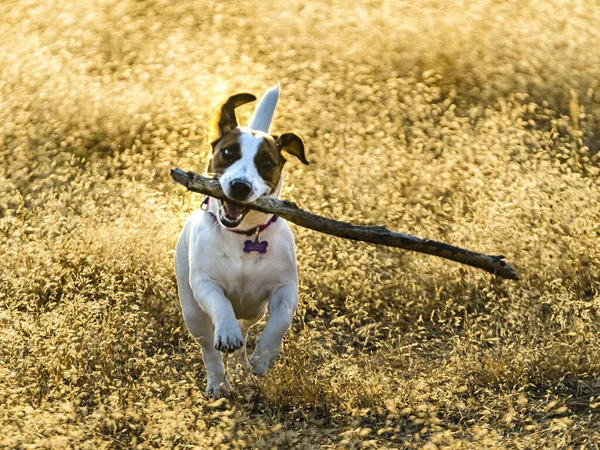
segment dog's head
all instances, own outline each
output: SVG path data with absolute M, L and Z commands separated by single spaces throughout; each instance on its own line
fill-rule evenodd
M 254 95 L 244 93 L 232 96 L 223 104 L 217 117 L 217 138 L 212 143 L 212 153 L 207 172 L 219 180 L 224 193 L 232 201 L 219 201 L 219 220 L 225 227 L 234 228 L 240 225 L 249 209 L 235 201 L 252 202 L 261 196 L 275 194 L 280 186 L 283 168 L 286 161 L 283 152 L 296 157 L 304 164 L 309 164 L 305 157 L 303 140 L 294 133 L 285 133 L 279 136 L 273 136 L 262 131 L 239 127 L 234 109 L 257 99 Z

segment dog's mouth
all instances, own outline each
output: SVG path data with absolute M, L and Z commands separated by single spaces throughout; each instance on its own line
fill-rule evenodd
M 229 201 L 219 200 L 219 220 L 221 224 L 228 228 L 234 228 L 240 225 L 250 208 L 241 204 Z

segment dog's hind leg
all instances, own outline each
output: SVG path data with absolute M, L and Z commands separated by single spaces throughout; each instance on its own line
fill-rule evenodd
M 265 376 L 275 359 L 279 353 L 283 337 L 289 328 L 298 304 L 298 289 L 296 284 L 289 284 L 281 287 L 273 293 L 268 303 L 269 315 L 265 328 L 259 337 L 259 341 L 253 354 L 250 359 L 254 375 Z
M 191 334 L 201 346 L 203 358 L 205 364 L 207 375 L 207 382 L 206 395 L 215 399 L 229 395 L 231 390 L 231 386 L 226 376 L 222 355 L 214 346 L 214 326 L 209 316 L 200 309 L 195 303 L 192 295 L 191 302 L 185 302 L 187 306 L 183 306 L 184 302 L 182 301 L 184 319 Z
M 231 387 L 226 377 L 225 369 L 221 353 L 215 349 L 214 340 L 214 326 L 209 315 L 202 310 L 194 298 L 193 292 L 189 284 L 189 271 L 187 258 L 179 256 L 185 252 L 180 252 L 177 256 L 175 264 L 178 286 L 178 290 L 184 319 L 189 331 L 199 344 L 201 348 L 207 374 L 207 385 L 206 392 L 207 396 L 214 398 L 218 398 L 229 395 Z

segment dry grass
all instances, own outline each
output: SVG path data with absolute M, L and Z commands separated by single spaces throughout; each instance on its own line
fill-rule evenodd
M 600 8 L 594 1 L 420 1 L 288 2 L 271 11 L 261 2 L 134 0 L 74 1 L 4 1 L 0 6 L 0 251 L 0 447 L 12 449 L 55 448 L 413 448 L 599 448 L 600 437 L 600 193 Z M 237 395 L 229 402 L 206 402 L 200 352 L 186 332 L 178 308 L 172 263 L 174 245 L 182 223 L 201 200 L 169 181 L 168 168 L 202 169 L 207 151 L 207 129 L 219 101 L 239 89 L 258 93 L 280 79 L 284 90 L 274 128 L 296 131 L 306 139 L 311 166 L 290 163 L 284 196 L 315 212 L 356 222 L 378 224 L 489 253 L 503 252 L 523 276 L 519 283 L 496 280 L 484 273 L 427 256 L 358 244 L 296 228 L 302 302 L 278 363 L 267 380 L 237 379 Z

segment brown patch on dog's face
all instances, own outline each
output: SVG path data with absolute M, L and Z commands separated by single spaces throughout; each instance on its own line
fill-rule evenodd
M 222 136 L 211 144 L 212 148 L 212 156 L 208 165 L 207 172 L 211 175 L 217 178 L 231 165 L 241 158 L 242 155 L 241 148 L 239 141 L 240 130 L 236 128 Z
M 285 161 L 285 160 L 277 148 L 275 141 L 270 137 L 265 137 L 259 147 L 254 160 L 255 165 L 259 174 L 266 184 L 270 187 L 270 195 L 277 189 Z

